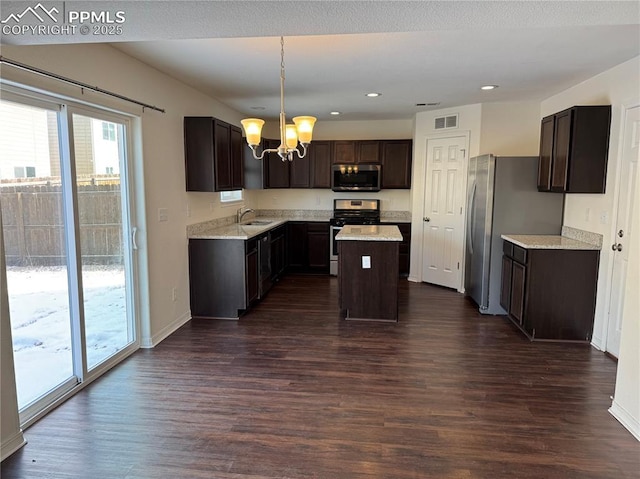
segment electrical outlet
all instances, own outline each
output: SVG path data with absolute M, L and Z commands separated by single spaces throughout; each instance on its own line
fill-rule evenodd
M 589 222 L 590 218 L 590 208 L 586 208 L 585 211 L 584 220 L 587 222 Z
M 173 302 L 176 302 L 177 300 L 177 288 L 173 287 L 175 288 L 172 288 L 171 297 Z
M 191 210 L 189 202 L 187 202 L 186 207 L 186 215 L 187 217 L 191 217 Z
M 362 268 L 365 269 L 370 269 L 371 267 L 371 257 L 369 256 L 363 256 L 361 257 L 362 261 Z

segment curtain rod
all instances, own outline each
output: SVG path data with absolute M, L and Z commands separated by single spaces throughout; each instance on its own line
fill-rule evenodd
M 96 86 L 92 86 L 82 82 L 78 81 L 53 73 L 28 65 L 12 60 L 0 55 L 0 63 L 6 64 L 24 70 L 48 77 L 77 86 L 81 88 L 90 90 L 136 104 L 143 107 L 143 111 L 146 108 L 165 113 L 164 109 L 115 93 L 100 88 Z

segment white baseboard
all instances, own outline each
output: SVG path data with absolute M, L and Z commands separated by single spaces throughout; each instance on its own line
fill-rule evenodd
M 8 457 L 24 446 L 27 442 L 24 437 L 22 429 L 21 429 L 8 439 L 1 444 L 0 449 L 0 461 L 4 461 Z
M 629 412 L 617 403 L 614 398 L 612 405 L 608 411 L 640 442 L 640 421 L 638 418 L 634 418 Z
M 150 338 L 143 338 L 141 341 L 140 347 L 145 349 L 152 348 L 158 345 L 161 341 L 165 339 L 173 333 L 191 319 L 191 313 L 192 312 L 188 311 L 172 322 Z
M 407 277 L 408 281 L 412 282 L 416 282 L 416 283 L 420 282 L 415 276 L 411 276 L 411 275 Z

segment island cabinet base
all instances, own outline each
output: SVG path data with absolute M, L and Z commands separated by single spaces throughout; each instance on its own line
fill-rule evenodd
M 338 241 L 338 266 L 339 304 L 344 319 L 353 320 L 398 321 L 398 309 L 399 243 L 394 241 Z

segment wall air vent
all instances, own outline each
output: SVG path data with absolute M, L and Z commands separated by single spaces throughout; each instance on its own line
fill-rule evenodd
M 435 118 L 435 124 L 434 129 L 438 130 L 441 129 L 450 129 L 458 127 L 458 114 L 453 115 Z

